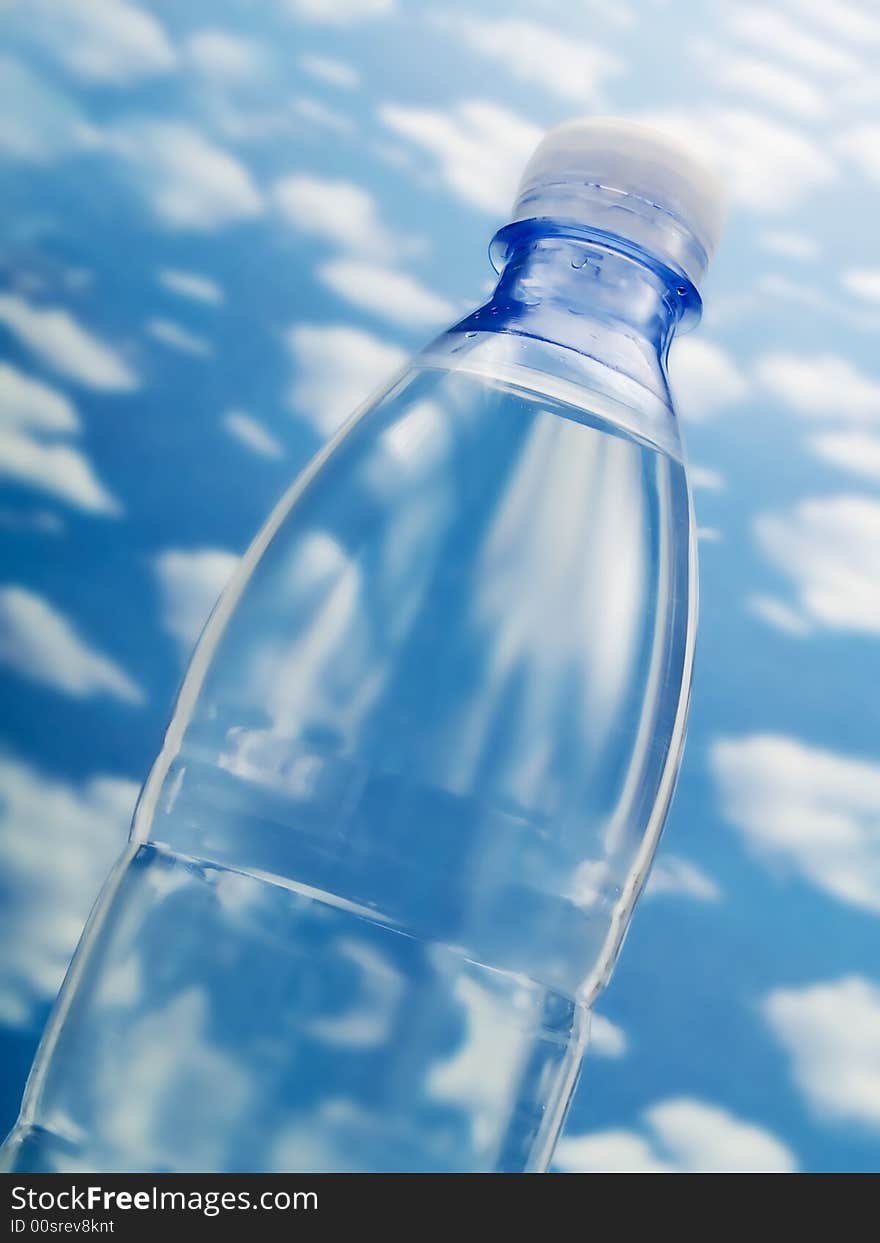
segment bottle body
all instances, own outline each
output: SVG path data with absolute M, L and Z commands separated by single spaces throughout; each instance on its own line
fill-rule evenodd
M 528 300 L 542 257 L 534 253 L 499 298 L 434 344 L 388 392 L 345 428 L 280 504 L 212 617 L 185 681 L 167 742 L 141 799 L 131 842 L 96 907 L 37 1058 L 19 1126 L 6 1145 L 8 1168 L 130 1170 L 537 1170 L 547 1167 L 586 1045 L 589 1006 L 611 969 L 667 810 L 683 739 L 695 626 L 694 545 L 687 480 L 666 387 L 649 347 L 627 369 L 546 339 L 552 299 Z

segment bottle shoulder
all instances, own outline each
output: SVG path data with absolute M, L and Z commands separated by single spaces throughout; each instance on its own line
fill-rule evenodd
M 597 417 L 674 458 L 682 458 L 681 438 L 663 362 L 647 347 L 633 339 L 608 357 L 608 333 L 595 331 L 595 353 L 589 353 L 591 335 L 588 326 L 580 325 L 580 349 L 532 331 L 540 326 L 520 316 L 515 322 L 485 323 L 479 310 L 434 340 L 413 358 L 413 366 L 467 373 L 565 404 L 575 413 L 582 412 L 586 421 Z

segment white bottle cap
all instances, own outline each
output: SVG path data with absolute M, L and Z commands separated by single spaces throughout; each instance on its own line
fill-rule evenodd
M 549 131 L 535 150 L 524 171 L 514 208 L 513 221 L 546 218 L 597 228 L 639 246 L 698 286 L 719 239 L 724 216 L 724 198 L 720 181 L 679 142 L 665 134 L 638 124 L 609 117 L 568 122 Z

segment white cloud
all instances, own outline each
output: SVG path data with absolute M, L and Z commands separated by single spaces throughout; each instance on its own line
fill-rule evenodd
M 0 150 L 8 157 L 42 164 L 58 156 L 66 155 L 76 147 L 82 121 L 73 101 L 43 81 L 26 66 L 7 56 L 0 56 Z
M 351 117 L 335 109 L 312 97 L 304 96 L 296 99 L 290 105 L 292 112 L 310 124 L 329 129 L 341 134 L 353 133 L 356 127 Z
M 0 785 L 4 793 L 0 806 L 0 826 L 4 842 L 4 888 L 7 896 L 0 906 L 0 939 L 4 947 L 0 971 L 0 1020 L 13 1027 L 28 1028 L 38 1018 L 38 1010 L 56 994 L 88 912 L 116 855 L 122 848 L 138 789 L 134 782 L 101 775 L 76 786 L 56 779 L 8 756 L 0 756 Z
M 714 902 L 720 899 L 721 891 L 717 883 L 698 866 L 685 858 L 661 852 L 653 865 L 645 891 L 645 897 L 670 896 L 682 896 L 705 902 Z
M 799 874 L 819 890 L 845 903 L 880 915 L 880 764 L 846 756 L 781 735 L 753 734 L 737 739 L 720 739 L 712 745 L 710 763 L 719 788 L 723 814 L 756 853 Z
M 694 1099 L 682 1098 L 659 1103 L 647 1111 L 645 1117 L 661 1148 L 672 1154 L 677 1165 L 684 1170 L 746 1172 L 794 1172 L 797 1168 L 797 1161 L 790 1149 L 779 1139 L 763 1127 L 742 1120 L 723 1108 Z
M 112 660 L 94 649 L 82 638 L 68 618 L 40 596 L 24 588 L 9 586 L 0 589 L 0 662 L 11 668 L 19 675 L 49 686 L 60 692 L 79 698 L 105 693 L 127 702 L 138 703 L 143 700 L 143 692 Z
M 880 502 L 867 497 L 844 495 L 804 500 L 787 513 L 760 516 L 754 521 L 757 541 L 767 557 L 793 582 L 802 614 L 808 619 L 827 628 L 880 634 Z
M 769 251 L 795 260 L 804 261 L 815 259 L 819 254 L 819 247 L 814 238 L 789 230 L 769 230 L 761 233 L 758 239 L 763 248 Z
M 374 198 L 359 185 L 348 181 L 324 178 L 298 172 L 282 179 L 274 186 L 273 197 L 286 222 L 299 231 L 359 254 L 385 258 L 394 256 L 401 248 L 401 243 L 383 224 Z
M 105 391 L 129 391 L 138 387 L 138 377 L 124 359 L 108 345 L 86 329 L 65 309 L 52 307 L 38 309 L 16 294 L 0 295 L 0 320 L 18 339 L 21 343 L 50 367 L 82 385 Z
M 723 409 L 743 401 L 749 396 L 749 386 L 745 377 L 732 358 L 722 347 L 703 338 L 687 336 L 674 344 L 670 359 L 670 379 L 677 407 L 684 418 L 696 422 L 711 416 Z
M 427 288 L 411 275 L 382 265 L 358 260 L 341 258 L 322 265 L 317 270 L 321 281 L 340 297 L 361 308 L 374 312 L 393 323 L 405 326 L 442 325 L 456 317 L 456 306 Z
M 862 477 L 880 481 L 880 437 L 856 432 L 840 432 L 812 437 L 808 444 L 812 451 L 826 462 Z
M 507 72 L 527 85 L 535 85 L 564 100 L 595 104 L 601 99 L 601 89 L 605 79 L 620 71 L 620 60 L 592 40 L 579 39 L 570 32 L 561 33 L 548 29 L 545 25 L 522 19 L 481 18 L 458 15 L 437 18 L 437 24 L 449 28 L 459 47 L 462 43 L 481 55 L 499 63 Z
M 236 222 L 253 218 L 262 212 L 262 198 L 248 170 L 231 154 L 207 139 L 191 126 L 171 121 L 133 120 L 95 135 L 94 145 L 125 160 L 132 181 L 161 222 L 173 229 L 212 231 Z
M 880 382 L 859 370 L 845 358 L 834 354 L 804 355 L 780 352 L 766 355 L 759 359 L 755 368 L 756 378 L 779 400 L 798 413 L 810 416 L 839 415 L 851 420 L 876 419 L 880 414 Z
M 343 26 L 369 19 L 387 16 L 395 9 L 395 0 L 285 0 L 286 7 L 291 14 L 303 21 L 329 25 Z
M 121 512 L 119 504 L 98 480 L 88 459 L 76 448 L 68 444 L 44 443 L 30 435 L 0 425 L 0 475 L 41 490 L 84 510 L 107 515 L 115 515 Z
M 74 408 L 66 396 L 43 382 L 27 376 L 10 365 L 0 362 L 0 423 L 6 427 L 54 432 L 76 432 L 79 428 L 79 422 Z
M 360 82 L 359 76 L 353 68 L 346 63 L 330 57 L 315 55 L 303 55 L 299 61 L 300 67 L 308 74 L 330 85 L 345 89 L 354 89 Z
M 58 438 L 77 434 L 80 429 L 77 414 L 66 396 L 43 382 L 29 377 L 9 365 L 0 363 L 0 475 L 42 490 L 89 511 L 108 514 L 119 512 L 118 504 L 97 479 L 89 462 L 79 450 L 67 443 L 58 443 Z
M 563 1137 L 558 1146 L 554 1162 L 556 1168 L 566 1172 L 655 1173 L 693 1172 L 705 1173 L 772 1172 L 795 1172 L 798 1160 L 783 1142 L 763 1127 L 743 1120 L 721 1107 L 694 1098 L 674 1098 L 659 1103 L 644 1112 L 642 1132 L 621 1129 Z
M 723 174 L 732 202 L 769 215 L 789 212 L 815 190 L 833 181 L 836 174 L 835 164 L 829 154 L 827 144 L 807 131 L 747 108 L 709 107 L 689 111 L 671 111 L 640 118 L 686 142 L 694 153 Z
M 723 535 L 719 528 L 708 526 L 697 526 L 696 531 L 697 539 L 702 542 L 713 543 L 722 542 Z
M 187 1168 L 214 1169 L 223 1164 L 237 1120 L 248 1114 L 266 1087 L 262 1074 L 216 1034 L 216 1001 L 208 985 L 196 984 L 152 992 L 146 1005 L 142 947 L 134 943 L 123 962 L 102 979 L 98 1003 L 109 1008 L 124 1002 L 127 995 L 137 999 L 126 1014 L 124 1041 L 102 1043 L 101 1055 L 93 1060 L 87 1082 L 78 1086 L 94 1101 L 107 1147 L 122 1164 L 122 1154 L 138 1153 L 139 1163 L 176 1172 Z M 125 1081 L 127 1091 L 119 1093 L 120 1079 Z M 220 884 L 235 879 L 227 873 Z M 153 919 L 163 919 L 153 907 Z
M 833 982 L 817 983 L 800 988 L 779 988 L 770 993 L 762 1003 L 763 1016 L 774 1035 L 790 1056 L 793 1079 L 807 1102 L 821 1118 L 880 1128 L 880 986 L 866 978 L 851 976 Z
M 652 1141 L 634 1132 L 623 1129 L 617 1129 L 578 1135 L 564 1134 L 555 1151 L 553 1169 L 566 1173 L 672 1173 L 677 1168 L 658 1154 Z
M 813 310 L 823 316 L 832 316 L 845 317 L 855 324 L 856 317 L 849 314 L 847 307 L 829 296 L 827 289 L 820 283 L 816 281 L 809 282 L 797 279 L 785 274 L 773 272 L 764 272 L 755 280 L 752 291 L 755 296 L 743 304 L 753 308 L 767 300 L 774 299 L 793 303 L 798 311 L 803 314 Z
M 877 80 L 876 74 L 872 74 L 869 67 L 868 71 L 860 76 L 856 76 L 841 85 L 839 97 L 840 104 L 848 109 L 851 114 L 860 115 L 876 115 L 876 106 L 880 98 L 880 84 Z
M 695 464 L 689 464 L 688 473 L 691 485 L 694 490 L 702 490 L 716 492 L 724 490 L 726 485 L 723 477 L 720 472 L 715 469 Z
M 174 350 L 198 357 L 210 357 L 213 353 L 213 347 L 207 339 L 192 332 L 173 321 L 162 318 L 151 318 L 146 325 L 146 331 L 154 339 Z
M 187 39 L 186 46 L 187 57 L 196 70 L 204 76 L 225 83 L 244 83 L 258 80 L 267 70 L 267 57 L 264 49 L 257 43 L 220 29 L 202 29 L 194 33 Z
M 228 433 L 252 451 L 262 456 L 277 459 L 282 457 L 284 452 L 282 445 L 263 425 L 243 410 L 228 410 L 223 417 L 223 424 Z
M 328 436 L 385 380 L 389 380 L 406 360 L 406 353 L 398 347 L 365 331 L 342 324 L 317 325 L 299 324 L 290 329 L 287 339 L 294 363 L 295 374 L 290 393 L 290 401 L 295 410 L 306 417 L 321 436 Z
M 216 548 L 168 549 L 154 559 L 153 567 L 156 575 L 162 606 L 162 626 L 178 643 L 183 655 L 188 655 L 220 594 L 238 563 L 239 557 L 230 551 Z
M 347 995 L 348 1007 L 330 1016 L 311 1019 L 308 1028 L 309 1034 L 324 1045 L 366 1049 L 382 1047 L 396 1029 L 399 1010 L 405 989 L 404 978 L 385 954 L 353 937 L 340 937 L 334 944 L 335 953 L 357 972 Z
M 880 123 L 867 122 L 855 126 L 843 132 L 838 139 L 837 146 L 839 151 L 853 162 L 869 180 L 880 183 Z
M 604 1058 L 615 1059 L 621 1058 L 626 1054 L 628 1047 L 628 1042 L 625 1031 L 601 1014 L 592 1014 L 590 1022 L 590 1029 L 588 1049 L 590 1055 Z
M 461 103 L 448 112 L 386 104 L 380 108 L 380 119 L 392 130 L 435 158 L 440 177 L 455 194 L 466 203 L 491 214 L 509 212 L 523 167 L 542 136 L 542 128 L 492 102 L 471 100 Z
M 850 269 L 844 272 L 841 278 L 842 285 L 849 292 L 859 297 L 872 302 L 880 302 L 880 269 L 874 268 L 865 268 L 863 269 Z
M 176 64 L 175 52 L 159 21 L 150 13 L 126 0 L 19 0 L 18 7 L 24 11 L 30 33 L 71 73 L 84 79 L 106 85 L 124 85 L 144 77 L 168 71 Z
M 836 78 L 849 77 L 861 68 L 859 60 L 851 52 L 829 41 L 828 36 L 806 33 L 802 19 L 795 22 L 765 6 L 731 5 L 724 8 L 725 23 L 733 33 L 764 51 L 770 50 L 779 55 L 818 75 Z
M 860 7 L 848 3 L 844 0 L 788 0 L 789 5 L 794 11 L 798 22 L 802 23 L 807 16 L 821 26 L 839 36 L 862 47 L 880 43 L 880 19 L 870 14 Z
M 812 122 L 824 118 L 829 111 L 826 96 L 811 81 L 795 71 L 763 57 L 732 54 L 729 47 L 719 48 L 712 45 L 698 45 L 695 52 L 703 62 L 708 78 L 713 84 L 738 95 L 770 105 L 796 117 Z
M 592 14 L 611 25 L 625 28 L 635 25 L 636 18 L 632 8 L 621 0 L 584 0 L 584 5 Z
M 203 274 L 175 269 L 162 269 L 157 274 L 157 281 L 168 290 L 183 297 L 210 305 L 220 305 L 226 300 L 223 291 L 217 283 Z
M 459 974 L 454 986 L 454 1001 L 463 1021 L 463 1034 L 442 1060 L 433 1060 L 425 1080 L 425 1092 L 427 1096 L 454 1110 L 464 1123 L 471 1150 L 480 1151 L 487 1150 L 498 1131 L 498 1119 L 509 1106 L 509 1084 L 522 1074 L 528 1058 L 528 1041 L 522 1029 L 503 1020 L 504 1010 L 497 993 L 467 974 Z
M 812 626 L 799 612 L 784 602 L 774 597 L 760 594 L 754 594 L 748 598 L 747 603 L 750 612 L 775 628 L 795 637 L 801 637 L 812 633 Z

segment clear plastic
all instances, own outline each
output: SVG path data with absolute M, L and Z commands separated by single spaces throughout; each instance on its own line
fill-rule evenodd
M 343 428 L 276 507 L 210 619 L 182 688 L 164 748 L 143 791 L 129 845 L 98 900 L 37 1057 L 18 1125 L 5 1145 L 5 1169 L 130 1171 L 541 1170 L 548 1165 L 586 1046 L 590 1004 L 610 973 L 666 814 L 683 743 L 695 626 L 694 542 L 687 480 L 664 368 L 673 329 L 700 301 L 684 275 L 601 233 L 532 221 L 507 227 L 495 242 L 501 279 L 490 301 L 435 342 Z

